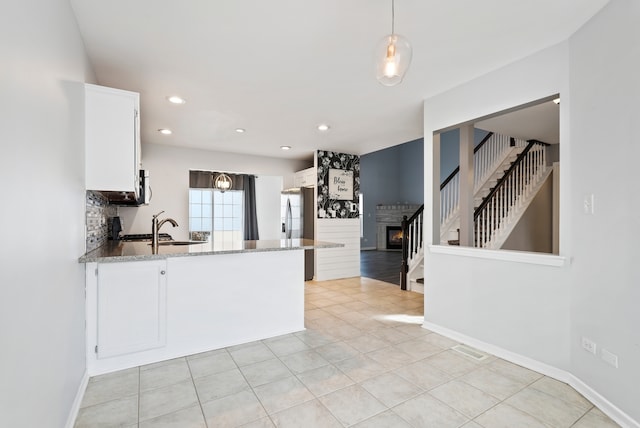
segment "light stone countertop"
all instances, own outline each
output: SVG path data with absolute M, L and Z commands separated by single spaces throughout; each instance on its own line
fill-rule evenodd
M 160 245 L 157 253 L 153 253 L 150 241 L 137 241 L 133 242 L 115 241 L 108 241 L 102 246 L 78 258 L 80 263 L 100 262 L 98 263 L 137 261 L 164 259 L 171 257 L 197 256 L 255 252 L 280 251 L 307 249 L 333 248 L 344 247 L 344 244 L 326 242 L 307 239 L 284 239 L 280 240 L 265 240 L 243 241 L 215 245 L 211 242 L 186 245 Z

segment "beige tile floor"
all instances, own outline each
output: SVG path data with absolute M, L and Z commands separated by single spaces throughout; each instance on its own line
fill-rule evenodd
M 94 377 L 90 380 L 75 426 L 82 427 L 270 427 L 395 427 L 478 428 L 550 427 L 605 428 L 618 426 L 573 389 L 565 384 L 492 356 L 479 362 L 452 349 L 456 342 L 422 328 L 423 295 L 400 291 L 397 286 L 366 278 L 306 283 L 306 330 L 296 333 Z

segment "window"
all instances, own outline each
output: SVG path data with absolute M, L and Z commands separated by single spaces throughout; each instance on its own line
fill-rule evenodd
M 189 189 L 189 228 L 191 240 L 207 240 L 211 239 L 217 248 L 232 248 L 234 242 L 243 241 L 243 190 L 221 192 L 213 189 Z

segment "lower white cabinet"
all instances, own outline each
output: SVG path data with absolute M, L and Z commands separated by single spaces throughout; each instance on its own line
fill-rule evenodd
M 304 330 L 304 249 L 221 254 L 121 262 L 91 262 L 86 265 L 87 373 L 93 376 L 287 334 Z
M 99 263 L 97 269 L 97 345 L 96 354 L 99 359 L 122 355 L 162 347 L 166 344 L 167 292 L 166 260 L 153 261 L 113 263 Z

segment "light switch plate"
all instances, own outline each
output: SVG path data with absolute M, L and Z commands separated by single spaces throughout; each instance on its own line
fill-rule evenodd
M 588 215 L 590 215 L 594 214 L 594 195 L 592 194 L 587 194 L 586 196 L 585 194 L 583 201 L 583 205 L 584 213 Z

